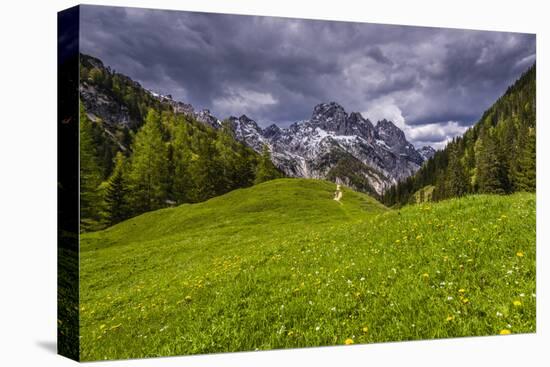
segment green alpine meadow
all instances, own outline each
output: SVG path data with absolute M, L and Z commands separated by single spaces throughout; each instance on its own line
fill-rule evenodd
M 58 158 L 58 353 L 78 361 L 110 360 L 315 347 L 467 337 L 536 333 L 536 214 L 537 170 L 536 38 L 534 34 L 175 11 L 84 5 L 60 13 Z
M 388 209 L 367 195 L 345 188 L 340 202 L 333 200 L 334 184 L 326 181 L 302 179 L 278 179 L 226 194 L 198 204 L 188 204 L 143 214 L 102 231 L 81 235 L 80 327 L 82 360 L 115 359 L 362 343 L 536 332 L 535 240 L 535 195 L 530 193 L 507 195 L 475 195 L 395 209 Z

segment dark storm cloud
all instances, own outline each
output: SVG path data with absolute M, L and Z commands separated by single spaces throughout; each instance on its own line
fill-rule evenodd
M 294 121 L 309 118 L 314 104 L 336 100 L 348 111 L 358 111 L 375 121 L 382 118 L 392 119 L 402 128 L 413 143 L 441 146 L 448 137 L 458 134 L 477 119 L 535 59 L 535 36 L 524 34 L 306 20 L 90 6 L 83 6 L 81 13 L 81 51 L 103 59 L 106 64 L 138 81 L 147 88 L 193 104 L 197 108 L 210 108 L 217 117 L 246 114 L 265 126 L 273 122 L 285 126 Z

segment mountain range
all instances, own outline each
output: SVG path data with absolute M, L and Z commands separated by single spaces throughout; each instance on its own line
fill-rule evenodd
M 281 128 L 276 125 L 271 125 L 263 129 L 253 120 L 245 115 L 228 118 L 235 132 L 236 138 L 259 152 L 264 144 L 269 146 L 274 164 L 288 176 L 309 178 L 330 179 L 364 191 L 373 191 L 379 195 L 390 185 L 409 176 L 418 170 L 426 159 L 430 158 L 435 152 L 431 146 L 418 150 L 407 140 L 402 130 L 390 121 L 382 120 L 374 124 L 357 112 L 348 113 L 336 101 L 315 106 L 310 119 L 293 123 L 287 128 Z
M 295 122 L 285 129 L 274 124 L 262 129 L 258 123 L 244 114 L 239 117 L 231 116 L 225 119 L 230 125 L 236 139 L 244 143 L 260 154 L 264 145 L 269 146 L 272 161 L 286 176 L 293 177 L 328 179 L 379 196 L 392 185 L 416 172 L 426 160 L 434 155 L 435 150 L 428 145 L 418 150 L 407 140 L 403 131 L 392 122 L 384 119 L 374 124 L 357 112 L 348 113 L 336 102 L 318 104 L 313 109 L 311 119 Z M 128 101 L 121 100 L 90 82 L 80 82 L 80 98 L 91 121 L 102 120 L 105 131 L 122 150 L 126 149 L 123 141 L 117 137 L 116 130 L 121 128 L 137 129 L 140 125 L 139 117 L 132 116 L 132 107 Z M 215 129 L 221 128 L 223 122 L 206 109 L 198 111 L 190 104 L 175 100 L 169 95 L 162 95 L 143 88 L 140 84 L 121 74 L 116 75 L 126 79 L 148 102 L 170 109 L 177 114 L 183 114 Z M 81 54 L 82 63 L 95 69 L 111 72 L 99 59 Z

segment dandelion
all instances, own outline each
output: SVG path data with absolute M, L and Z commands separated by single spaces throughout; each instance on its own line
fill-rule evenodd
M 453 320 L 454 318 L 454 316 L 452 315 L 448 315 L 446 319 L 447 322 L 449 322 Z
M 515 307 L 518 307 L 522 306 L 522 302 L 519 300 L 515 300 L 514 299 L 513 304 Z
M 516 254 L 517 257 L 523 257 L 524 255 L 525 254 L 521 251 L 518 251 Z
M 367 327 L 369 326 L 364 326 L 362 329 L 364 333 L 368 333 L 369 328 Z
M 458 292 L 463 294 L 464 292 L 465 294 L 465 289 L 462 288 L 458 290 Z
M 462 301 L 463 304 L 468 304 L 469 303 L 469 299 L 467 298 L 463 298 Z
M 507 335 L 511 334 L 511 331 L 508 329 L 503 329 L 500 331 L 500 335 Z
M 353 339 L 349 338 L 348 338 L 343 342 L 347 345 L 351 345 L 355 343 L 354 342 Z
M 424 279 L 428 279 L 429 278 L 429 274 L 427 273 L 423 273 L 422 276 Z

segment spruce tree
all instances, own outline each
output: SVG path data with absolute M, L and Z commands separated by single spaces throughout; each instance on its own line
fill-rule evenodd
M 460 154 L 457 146 L 451 148 L 448 167 L 447 170 L 446 190 L 446 194 L 450 197 L 457 197 L 465 195 L 468 191 L 468 179 L 466 175 L 465 171 L 460 159 Z
M 497 145 L 492 135 L 485 126 L 480 137 L 481 148 L 477 156 L 476 165 L 477 178 L 479 193 L 502 194 L 506 193 L 506 172 L 498 154 Z
M 113 225 L 129 217 L 128 197 L 128 187 L 126 177 L 126 167 L 124 155 L 120 152 L 118 152 L 115 158 L 113 173 L 108 180 L 104 198 L 105 206 L 106 218 L 109 224 Z
M 516 172 L 516 181 L 517 191 L 536 191 L 536 134 L 534 128 L 527 128 L 527 135 L 525 138 L 525 146 L 520 151 Z
M 101 170 L 98 164 L 97 150 L 93 142 L 93 128 L 92 123 L 87 116 L 82 103 L 80 103 L 80 129 L 79 133 L 80 141 L 80 147 L 79 151 L 80 157 L 80 212 L 81 224 L 85 230 L 94 225 L 98 219 L 99 214 L 97 208 L 99 202 L 98 187 L 101 182 Z

